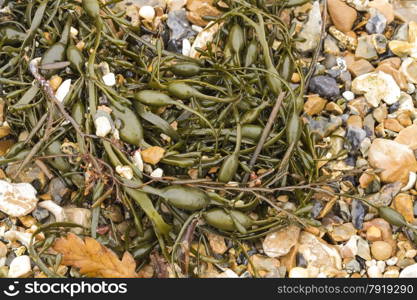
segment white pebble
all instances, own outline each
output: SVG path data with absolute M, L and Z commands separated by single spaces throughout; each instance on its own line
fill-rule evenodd
M 96 129 L 96 135 L 100 137 L 104 137 L 112 131 L 112 127 L 109 118 L 105 116 L 100 116 L 94 120 L 94 122 Z
M 394 256 L 395 257 L 392 257 L 385 261 L 388 267 L 389 266 L 393 266 L 397 264 L 398 260 L 398 258 Z
M 402 188 L 401 191 L 407 191 L 414 187 L 417 177 L 416 173 L 414 172 L 409 172 L 409 177 L 407 185 Z
M 131 180 L 133 177 L 133 171 L 130 166 L 116 166 L 116 172 L 121 176 L 126 179 Z
M 53 214 L 56 222 L 63 222 L 67 219 L 66 218 L 63 208 L 55 203 L 55 202 L 51 200 L 47 200 L 39 203 L 38 206 L 47 210 Z
M 309 276 L 308 270 L 304 268 L 300 267 L 294 267 L 296 268 L 292 268 L 289 273 L 289 278 L 308 278 Z
M 140 150 L 136 150 L 133 156 L 133 159 L 134 163 L 138 168 L 142 173 L 144 169 L 144 165 Z
M 72 38 L 76 38 L 79 32 L 77 29 L 71 26 L 70 30 L 70 34 Z
M 410 83 L 408 83 L 407 88 L 407 94 L 411 94 L 415 92 L 416 88 L 414 84 Z
M 204 28 L 201 27 L 197 25 L 192 25 L 191 27 L 193 31 L 198 32 L 198 33 L 202 31 Z
M 152 21 L 154 19 L 155 15 L 155 11 L 153 7 L 151 6 L 144 6 L 140 8 L 139 13 L 140 17 L 141 17 L 147 21 Z
M 71 79 L 67 79 L 60 85 L 56 92 L 55 97 L 56 97 L 58 101 L 62 102 L 65 98 L 69 92 L 70 91 L 71 83 Z
M 163 170 L 160 168 L 158 168 L 154 170 L 150 175 L 152 177 L 157 178 L 161 178 L 163 175 Z
M 348 101 L 354 100 L 355 98 L 355 94 L 353 92 L 349 91 L 344 91 L 346 92 L 343 92 L 342 96 Z
M 28 214 L 34 210 L 38 201 L 36 195 L 37 191 L 31 184 L 27 183 L 20 183 L 14 184 L 0 179 L 0 210 L 12 217 L 20 217 Z
M 29 275 L 31 271 L 31 265 L 29 256 L 25 255 L 24 255 L 14 258 L 10 265 L 8 276 L 10 278 L 20 278 L 25 277 Z
M 104 83 L 108 86 L 114 86 L 116 83 L 116 79 L 115 74 L 110 72 L 110 73 L 107 74 L 102 77 Z
M 183 39 L 182 44 L 182 54 L 185 56 L 189 56 L 191 51 L 191 44 L 188 39 Z
M 382 277 L 382 273 L 378 267 L 379 266 L 374 265 L 374 266 L 369 267 L 367 271 L 368 277 L 371 278 L 378 278 Z
M 10 230 L 6 232 L 5 233 L 4 238 L 9 241 L 18 241 L 22 244 L 27 247 L 30 245 L 31 237 L 32 239 L 32 234 L 27 232 L 21 232 L 14 230 Z

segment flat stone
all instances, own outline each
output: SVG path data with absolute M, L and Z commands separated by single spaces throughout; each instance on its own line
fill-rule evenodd
M 343 32 L 349 32 L 352 28 L 353 25 L 357 18 L 357 14 L 356 10 L 348 5 L 344 1 L 338 0 L 328 0 L 328 11 L 331 19 L 333 23 L 337 29 Z
M 401 64 L 401 58 L 397 57 L 392 57 L 385 59 L 379 62 L 378 66 L 380 66 L 384 64 L 388 64 L 393 67 L 393 68 L 398 70 L 400 68 Z
M 406 220 L 411 223 L 415 220 L 413 212 L 413 196 L 410 195 L 405 193 L 399 193 L 394 199 L 392 205 L 394 209 L 398 211 L 401 215 L 403 215 Z
M 225 243 L 225 241 L 223 237 L 222 236 L 210 233 L 208 233 L 208 237 L 210 246 L 214 253 L 217 254 L 221 255 L 224 254 L 227 250 L 228 249 Z
M 405 128 L 399 123 L 400 122 L 396 119 L 385 119 L 383 124 L 386 129 L 396 132 L 399 132 Z
M 378 58 L 378 54 L 372 42 L 372 37 L 368 35 L 366 35 L 358 38 L 358 42 L 357 47 L 355 52 L 355 56 L 357 59 L 374 60 Z
M 352 62 L 352 63 L 348 65 L 348 69 L 354 77 L 355 77 L 368 73 L 373 72 L 375 69 L 371 63 L 365 59 L 359 59 Z
M 74 223 L 82 226 L 88 229 L 91 225 L 91 210 L 82 208 L 64 208 L 64 213 L 66 217 L 66 221 Z M 80 228 L 75 228 L 74 231 L 80 234 L 83 230 Z
M 300 42 L 296 42 L 296 48 L 301 52 L 309 52 L 313 51 L 317 47 L 320 40 L 322 21 L 319 1 L 315 1 L 309 13 L 308 17 L 308 21 L 303 26 L 301 31 L 298 35 L 298 37 L 306 41 Z
M 340 242 L 349 240 L 352 236 L 356 234 L 356 230 L 353 225 L 352 223 L 346 223 L 339 225 L 335 225 L 332 232 L 330 232 L 330 235 L 332 239 L 336 242 Z
M 412 150 L 416 150 L 417 148 L 417 125 L 415 124 L 414 124 L 400 131 L 398 135 L 395 139 L 396 142 L 401 144 L 406 145 L 412 149 Z
M 279 278 L 283 277 L 280 271 L 280 261 L 275 258 L 266 257 L 258 254 L 257 254 L 250 256 L 251 262 L 253 264 L 249 264 L 248 268 L 249 272 L 253 275 L 255 275 L 252 265 L 256 270 L 261 278 Z
M 307 263 L 308 268 L 314 267 L 320 269 L 324 274 L 333 272 L 336 270 L 341 270 L 342 264 L 341 256 L 336 248 L 328 244 L 324 241 L 320 239 L 316 236 L 310 233 L 306 232 L 301 232 L 299 240 L 299 247 L 298 252 L 303 256 Z
M 263 242 L 263 249 L 266 255 L 273 258 L 283 256 L 289 253 L 291 249 L 297 242 L 300 232 L 300 228 L 296 226 L 291 225 L 284 229 L 276 232 L 272 232 L 268 234 Z
M 383 72 L 392 76 L 401 90 L 407 90 L 408 87 L 407 80 L 406 76 L 401 72 L 393 67 L 389 64 L 386 63 L 386 64 L 379 65 L 376 69 L 378 71 L 379 71 Z
M 409 172 L 413 172 L 417 171 L 417 162 L 411 149 L 406 146 L 390 140 L 378 138 L 373 141 L 373 142 L 369 150 L 368 157 L 369 162 L 372 167 L 383 170 L 380 174 L 381 181 L 389 183 L 399 181 L 407 183 L 409 175 Z

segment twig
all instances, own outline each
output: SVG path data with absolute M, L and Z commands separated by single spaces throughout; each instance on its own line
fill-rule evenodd
M 77 132 L 82 137 L 86 136 L 85 135 L 81 130 L 79 126 L 75 120 L 67 113 L 64 106 L 56 97 L 52 88 L 49 83 L 49 81 L 44 78 L 39 72 L 39 66 L 40 58 L 36 58 L 29 62 L 29 68 L 32 74 L 39 83 L 47 96 L 58 108 L 67 121 L 69 121 Z
M 268 119 L 267 123 L 264 128 L 260 139 L 251 159 L 248 167 L 251 171 L 253 168 L 266 140 L 269 135 L 274 122 L 277 116 L 279 110 L 282 104 L 282 101 L 284 97 L 285 93 L 281 92 L 277 99 Z M 246 183 L 248 181 L 250 174 L 246 173 L 244 178 L 242 183 Z

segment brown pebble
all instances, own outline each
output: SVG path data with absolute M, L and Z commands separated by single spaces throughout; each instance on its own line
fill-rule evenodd
M 382 235 L 381 231 L 378 227 L 374 226 L 371 226 L 367 229 L 366 234 L 366 238 L 367 240 L 372 242 L 379 241 L 382 239 Z
M 371 248 L 371 252 L 374 258 L 378 260 L 386 260 L 391 257 L 392 252 L 392 248 L 390 244 L 384 241 L 376 241 L 372 243 Z
M 350 126 L 360 128 L 364 127 L 363 126 L 363 122 L 361 117 L 357 115 L 351 115 L 348 119 L 347 121 L 347 125 Z
M 389 130 L 396 132 L 399 132 L 405 128 L 400 124 L 398 120 L 394 119 L 385 119 L 384 122 L 384 127 Z

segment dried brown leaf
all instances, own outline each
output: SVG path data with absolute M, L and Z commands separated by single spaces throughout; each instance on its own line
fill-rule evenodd
M 113 251 L 102 245 L 93 238 L 87 237 L 83 240 L 73 233 L 70 233 L 65 237 L 57 239 L 54 244 L 53 249 L 63 255 L 62 264 L 68 266 L 79 268 L 80 273 L 89 277 L 112 278 L 134 278 L 138 277 L 135 271 L 136 267 L 136 262 L 130 253 L 125 252 L 121 261 Z

